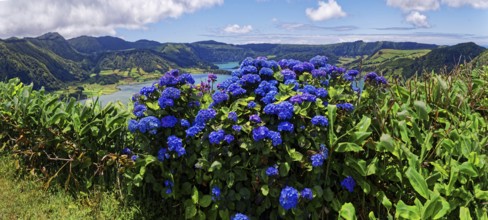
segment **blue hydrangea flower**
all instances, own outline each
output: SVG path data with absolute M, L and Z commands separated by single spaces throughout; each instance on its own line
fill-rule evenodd
M 167 137 L 168 150 L 169 149 L 170 151 L 174 151 L 180 148 L 184 148 L 183 147 L 182 139 L 181 139 L 174 135 Z
M 135 131 L 139 130 L 139 123 L 135 120 L 131 119 L 130 121 L 129 119 L 128 126 L 128 130 L 132 133 L 137 132 Z
M 126 147 L 127 148 L 122 149 L 121 154 L 126 155 L 132 154 L 132 152 L 130 148 Z
M 279 199 L 280 205 L 286 210 L 288 210 L 296 207 L 298 203 L 299 195 L 298 190 L 295 189 L 295 188 L 288 186 L 287 186 L 283 189 L 282 190 Z
M 386 79 L 382 76 L 378 76 L 375 80 L 376 80 L 377 84 L 382 84 L 387 85 L 388 83 Z
M 359 73 L 359 71 L 355 70 L 350 70 L 345 74 L 343 75 L 345 76 L 343 76 L 346 81 L 354 81 Z
M 177 69 L 174 69 L 170 70 L 164 74 L 169 75 L 174 77 L 178 77 L 179 73 L 179 70 Z
M 296 75 L 295 72 L 292 71 L 288 69 L 285 69 L 281 71 L 282 76 L 283 74 L 284 80 L 285 81 L 290 80 L 294 80 L 296 79 Z
M 161 109 L 165 109 L 167 107 L 172 107 L 174 106 L 174 102 L 173 99 L 166 98 L 164 97 L 160 97 L 158 100 L 158 105 L 159 105 Z
M 131 158 L 132 161 L 136 161 L 139 157 L 138 155 L 132 155 Z
M 229 134 L 228 134 L 226 135 L 225 135 L 224 139 L 229 145 L 233 140 L 234 142 L 234 138 L 235 139 L 233 135 Z
M 279 93 L 276 91 L 271 91 L 267 93 L 261 100 L 263 103 L 268 104 L 269 104 L 275 101 L 276 99 L 276 97 L 275 96 Z
M 156 89 L 154 86 L 147 87 L 145 86 L 143 87 L 142 87 L 139 93 L 142 95 L 146 96 L 147 97 L 148 97 L 157 90 Z
M 252 84 L 259 83 L 261 80 L 260 76 L 256 74 L 246 74 L 241 77 L 241 82 L 247 84 Z
M 242 127 L 238 125 L 233 125 L 232 128 L 234 131 L 239 132 L 241 131 Z
M 240 84 L 236 83 L 233 83 L 227 87 L 227 92 L 231 93 L 232 96 L 237 96 L 241 95 L 246 94 L 247 90 L 243 89 Z
M 253 138 L 255 141 L 259 141 L 265 139 L 267 137 L 268 137 L 269 130 L 268 128 L 264 126 L 260 126 L 260 127 L 253 129 L 252 134 L 253 132 Z
M 305 69 L 303 63 L 300 63 L 295 65 L 294 64 L 293 68 L 292 68 L 295 73 L 299 74 L 303 73 Z
M 299 84 L 296 80 L 292 79 L 288 80 L 285 81 L 285 85 L 292 85 L 293 83 L 294 87 L 293 89 L 294 91 L 298 90 L 299 86 Z
M 251 109 L 256 107 L 256 103 L 254 101 L 250 101 L 247 106 L 248 108 L 252 108 Z
M 354 106 L 350 103 L 341 103 L 336 105 L 338 109 L 344 110 L 348 112 L 350 112 L 354 111 Z
M 282 140 L 281 135 L 279 132 L 273 131 L 269 131 L 268 134 L 268 139 L 269 137 L 272 141 L 272 145 L 275 147 L 281 144 L 282 144 Z
M 235 214 L 232 218 L 231 216 L 231 220 L 249 220 L 251 219 L 247 216 L 243 214 L 239 213 Z
M 273 76 L 274 71 L 270 68 L 265 67 L 263 68 L 259 71 L 259 75 L 264 76 Z
M 293 111 L 294 109 L 293 104 L 287 101 L 284 101 L 276 105 L 276 109 L 275 111 L 277 114 L 279 119 L 282 120 L 288 120 L 292 118 L 293 116 Z
M 163 97 L 169 99 L 179 99 L 181 94 L 181 91 L 179 89 L 172 87 L 168 87 L 164 89 L 161 95 L 161 97 Z
M 178 157 L 180 157 L 186 154 L 186 149 L 183 147 L 179 147 L 175 149 L 176 154 L 177 152 Z
M 178 122 L 178 120 L 175 116 L 170 115 L 163 117 L 161 120 L 162 124 L 161 124 L 163 128 L 171 128 L 175 126 Z
M 323 80 L 322 82 L 321 80 L 321 85 L 325 86 L 326 87 L 330 86 L 329 85 L 329 80 Z
M 258 116 L 260 115 L 255 114 L 253 116 L 252 114 L 249 118 L 249 121 L 256 123 L 261 123 L 262 121 L 260 117 Z
M 159 82 L 159 86 L 174 86 L 178 84 L 178 79 L 173 76 L 169 74 L 166 74 L 160 78 Z
M 195 82 L 195 81 L 191 74 L 186 73 L 184 74 L 183 74 L 179 76 L 178 77 L 178 82 L 183 84 L 187 83 L 190 84 L 194 84 Z
M 146 133 L 147 132 L 151 134 L 156 134 L 158 129 L 161 127 L 161 121 L 157 118 L 153 116 L 148 116 L 141 119 L 138 124 L 139 131 L 142 133 Z
M 278 131 L 283 132 L 281 131 L 293 132 L 294 128 L 294 126 L 291 122 L 285 121 L 283 121 L 278 124 Z
M 324 98 L 328 96 L 328 91 L 326 89 L 322 88 L 318 88 L 315 92 L 316 96 L 320 98 Z
M 242 72 L 239 70 L 234 70 L 233 72 L 232 70 L 231 76 L 241 77 L 242 76 Z
M 312 77 L 315 78 L 323 77 L 327 76 L 327 72 L 325 70 L 321 69 L 315 69 L 313 70 L 312 71 Z
M 313 125 L 318 126 L 327 127 L 328 125 L 328 120 L 325 116 L 317 115 L 318 116 L 314 116 L 311 121 Z
M 312 165 L 313 167 L 317 167 L 322 166 L 325 159 L 322 154 L 318 153 L 320 154 L 315 154 L 310 157 L 311 161 L 312 161 Z
M 170 157 L 170 156 L 166 148 L 160 148 L 160 150 L 158 152 L 157 159 L 162 162 L 166 159 L 169 159 Z
M 309 72 L 310 73 L 314 68 L 315 70 L 315 67 L 312 63 L 308 62 L 303 62 L 302 64 L 303 68 L 304 73 L 305 72 Z
M 225 136 L 225 132 L 221 129 L 217 131 L 212 131 L 209 135 L 209 140 L 211 144 L 218 144 L 222 141 L 224 140 Z
M 255 90 L 255 93 L 261 96 L 264 96 L 271 91 L 277 91 L 278 89 L 272 84 L 267 81 L 262 81 L 259 85 Z
M 318 56 L 316 56 L 312 58 L 311 58 L 309 62 L 315 66 L 315 68 L 318 68 L 323 67 L 327 64 L 328 58 L 324 56 L 316 55 Z
M 257 68 L 254 66 L 246 66 L 241 68 L 241 73 L 242 71 L 243 76 L 248 75 L 254 74 L 258 73 Z
M 367 81 L 371 81 L 376 79 L 376 77 L 378 77 L 377 73 L 373 72 L 369 72 L 371 73 L 366 74 L 364 78 L 366 82 Z
M 249 66 L 254 65 L 254 59 L 251 57 L 246 57 L 241 63 L 240 69 L 241 68 L 242 68 L 246 66 Z
M 278 176 L 279 174 L 278 170 L 276 166 L 275 164 L 275 166 L 271 166 L 266 169 L 266 175 L 271 177 L 272 176 Z
M 314 86 L 310 85 L 305 85 L 303 89 L 299 90 L 300 91 L 304 93 L 315 94 L 316 92 L 316 88 Z
M 213 102 L 214 105 L 219 104 L 228 100 L 229 99 L 229 95 L 226 93 L 220 91 L 216 91 L 212 96 Z
M 320 152 L 324 158 L 325 159 L 329 158 L 328 157 L 328 148 L 324 145 L 326 144 L 321 144 L 320 147 Z
M 144 104 L 135 103 L 134 105 L 133 114 L 138 118 L 140 118 L 144 116 L 144 112 L 148 109 L 147 108 Z
M 308 200 L 312 200 L 313 198 L 313 193 L 311 189 L 309 188 L 304 188 L 301 192 L 301 197 Z
M 197 114 L 197 115 L 195 118 L 195 120 L 196 124 L 200 124 L 202 125 L 204 124 L 211 119 L 215 118 L 216 114 L 216 111 L 212 109 L 201 109 Z
M 264 109 L 265 114 L 272 115 L 274 115 L 276 112 L 276 105 L 274 104 L 267 104 Z
M 189 121 L 185 119 L 181 119 L 180 124 L 182 127 L 190 127 L 191 125 Z
M 186 136 L 189 137 L 193 137 L 195 136 L 204 129 L 204 126 L 200 124 L 197 124 L 189 128 L 184 132 L 186 132 Z
M 346 189 L 350 192 L 353 192 L 354 190 L 354 188 L 356 184 L 355 180 L 350 176 L 348 176 L 343 180 L 342 180 L 341 184 L 342 188 Z
M 229 112 L 228 116 L 228 120 L 229 119 L 234 122 L 237 122 L 238 116 L 236 112 L 232 111 L 233 112 Z
M 215 201 L 219 200 L 221 195 L 221 191 L 219 187 L 218 186 L 214 186 L 211 191 L 212 191 L 212 200 Z

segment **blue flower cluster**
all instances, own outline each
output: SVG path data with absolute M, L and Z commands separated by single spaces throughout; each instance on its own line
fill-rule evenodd
M 241 213 L 239 213 L 235 214 L 235 215 L 231 217 L 231 220 L 249 220 L 251 219 L 247 216 Z
M 161 121 L 157 118 L 153 116 L 148 116 L 139 120 L 139 123 L 135 120 L 131 119 L 128 126 L 130 132 L 134 133 L 138 130 L 142 133 L 147 133 L 155 135 L 158 131 L 158 129 L 162 127 Z
M 220 130 L 211 132 L 209 135 L 209 140 L 211 144 L 219 144 L 224 140 L 225 136 L 225 132 L 221 129 Z
M 301 194 L 300 192 L 302 198 L 309 200 L 312 200 L 313 198 L 313 193 L 311 189 L 309 188 L 304 188 L 301 192 Z
M 147 107 L 143 104 L 140 104 L 137 102 L 135 103 L 134 104 L 133 114 L 138 118 L 140 118 L 144 117 L 144 113 L 147 111 Z
M 165 193 L 167 194 L 171 194 L 172 192 L 172 188 L 174 187 L 174 183 L 173 182 L 169 180 L 165 180 L 164 183 L 164 187 L 165 185 L 166 189 Z
M 328 157 L 328 150 L 324 144 L 321 144 L 320 147 L 320 151 L 317 153 L 312 155 L 310 158 L 312 162 L 312 166 L 314 167 L 318 167 L 323 165 L 325 159 L 326 160 Z
M 270 167 L 269 166 L 266 170 L 266 175 L 271 177 L 272 176 L 278 176 L 279 174 L 278 170 L 276 166 L 277 165 Z
M 214 186 L 211 191 L 212 193 L 212 200 L 215 201 L 220 200 L 221 192 L 220 188 L 218 186 Z
M 355 180 L 350 176 L 347 176 L 346 178 L 341 181 L 341 184 L 342 188 L 346 189 L 350 192 L 353 192 L 354 190 L 354 188 L 356 184 Z
M 288 186 L 286 186 L 286 187 L 282 189 L 280 194 L 279 201 L 281 206 L 286 210 L 288 210 L 296 207 L 298 203 L 299 196 L 299 192 L 295 188 Z
M 142 88 L 141 89 L 139 93 L 142 95 L 146 96 L 147 97 L 148 97 L 153 94 L 153 93 L 157 91 L 157 88 L 153 86 L 147 87 L 146 86 Z
M 328 125 L 328 120 L 325 116 L 317 115 L 318 116 L 314 116 L 311 121 L 313 125 L 318 126 L 327 127 Z
M 293 104 L 287 101 L 283 101 L 283 102 L 276 104 L 269 104 L 265 106 L 264 110 L 265 114 L 273 115 L 277 115 L 279 120 L 289 120 L 293 117 L 294 111 L 294 109 Z
M 350 112 L 354 111 L 354 105 L 353 105 L 350 103 L 340 103 L 336 105 L 337 108 L 345 111 Z
M 373 72 L 369 72 L 371 73 L 366 74 L 365 78 L 364 76 L 365 82 L 373 83 L 375 85 L 387 85 L 388 83 L 386 79 L 382 76 L 378 76 L 377 73 Z
M 164 128 L 171 128 L 175 126 L 178 122 L 178 120 L 175 116 L 169 115 L 165 116 L 161 119 L 161 126 Z

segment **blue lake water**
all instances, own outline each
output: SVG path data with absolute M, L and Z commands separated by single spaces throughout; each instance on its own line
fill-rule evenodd
M 157 80 L 142 83 L 126 85 L 122 85 L 118 86 L 119 91 L 111 94 L 103 95 L 98 97 L 99 101 L 102 105 L 106 105 L 109 102 L 115 102 L 119 101 L 125 104 L 129 102 L 131 98 L 134 94 L 139 93 L 140 89 L 145 86 L 152 86 Z M 207 80 L 208 74 L 191 74 L 195 80 L 195 85 L 202 81 L 206 82 Z M 217 80 L 214 84 L 214 86 L 222 82 L 230 77 L 230 75 L 217 75 Z M 94 97 L 79 101 L 83 103 L 89 100 L 95 100 L 97 97 Z

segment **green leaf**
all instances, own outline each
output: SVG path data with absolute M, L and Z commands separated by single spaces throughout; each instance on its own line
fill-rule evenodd
M 214 172 L 212 171 L 218 170 L 222 168 L 222 164 L 218 161 L 214 161 L 211 165 L 208 170 L 210 172 Z
M 369 127 L 371 124 L 371 119 L 369 117 L 363 116 L 360 122 L 355 126 L 358 132 L 366 132 L 369 128 Z
M 409 167 L 405 173 L 410 183 L 416 192 L 426 199 L 429 199 L 429 190 L 426 182 L 424 177 L 411 167 Z
M 204 195 L 199 201 L 199 205 L 204 208 L 208 207 L 210 205 L 212 201 L 212 197 L 209 195 Z
M 485 191 L 481 190 L 479 184 L 474 187 L 475 198 L 486 201 L 488 201 L 488 191 Z
M 261 193 L 265 196 L 267 196 L 269 193 L 269 186 L 267 185 L 263 185 L 261 188 Z
M 468 208 L 464 207 L 460 207 L 459 216 L 460 220 L 472 220 L 471 213 L 470 215 L 470 210 Z
M 355 220 L 357 219 L 354 205 L 351 203 L 347 203 L 343 204 L 339 212 L 340 217 L 341 217 L 346 220 Z
M 392 204 L 390 200 L 388 198 L 383 191 L 378 191 L 376 194 L 376 198 L 381 202 L 383 206 L 387 208 L 389 211 L 392 207 Z
M 421 216 L 418 214 L 420 213 L 417 207 L 415 206 L 409 206 L 405 204 L 401 199 L 396 206 L 396 210 L 395 217 L 397 219 L 401 218 L 400 217 L 404 219 L 414 220 L 421 219 Z
M 198 189 L 194 186 L 193 185 L 192 193 L 192 197 L 191 197 L 194 204 L 198 204 L 199 198 L 199 193 Z
M 287 176 L 290 169 L 290 167 L 288 163 L 286 161 L 285 163 L 281 163 L 279 167 L 279 173 L 281 177 L 283 177 Z
M 460 172 L 468 175 L 472 177 L 476 177 L 478 176 L 478 172 L 475 169 L 474 165 L 470 162 L 465 162 L 458 167 Z
M 190 219 L 194 217 L 195 217 L 196 213 L 197 215 L 197 210 L 195 205 L 194 204 L 190 204 L 192 205 L 185 206 L 185 217 L 186 219 Z
M 340 142 L 335 150 L 337 152 L 358 152 L 363 151 L 363 148 L 360 146 L 354 143 L 347 142 L 343 143 L 345 142 L 341 143 Z
M 355 170 L 362 176 L 365 177 L 366 175 L 366 161 L 362 160 L 363 159 L 358 159 L 351 157 L 346 157 L 345 162 L 346 165 L 353 168 Z
M 415 101 L 414 102 L 414 106 L 416 110 L 417 116 L 418 114 L 419 119 L 423 120 L 427 120 L 429 119 L 429 115 L 430 109 L 426 103 L 422 101 L 417 100 Z
M 290 149 L 288 153 L 293 161 L 302 161 L 303 157 L 303 155 L 299 152 L 294 149 Z

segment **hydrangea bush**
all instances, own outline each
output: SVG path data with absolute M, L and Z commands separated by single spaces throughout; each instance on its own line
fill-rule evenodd
M 136 160 L 137 172 L 125 174 L 137 186 L 144 185 L 161 197 L 166 207 L 180 207 L 178 213 L 187 217 L 244 219 L 248 217 L 315 218 L 330 214 L 337 215 L 346 202 L 359 203 L 358 195 L 369 192 L 360 166 L 355 164 L 355 157 L 363 157 L 363 147 L 372 133 L 368 130 L 372 120 L 357 113 L 356 107 L 364 96 L 381 96 L 383 91 L 388 85 L 385 78 L 374 73 L 362 77 L 357 70 L 347 70 L 327 64 L 327 57 L 317 56 L 306 62 L 291 59 L 278 62 L 261 57 L 244 59 L 238 70 L 233 71 L 230 78 L 217 85 L 215 92 L 202 84 L 196 85 L 190 74 L 181 74 L 176 70 L 168 72 L 150 88 L 143 88 L 134 98 L 133 118 L 129 123 L 129 130 L 133 132 L 140 147 Z M 209 75 L 209 81 L 215 82 L 215 75 Z

